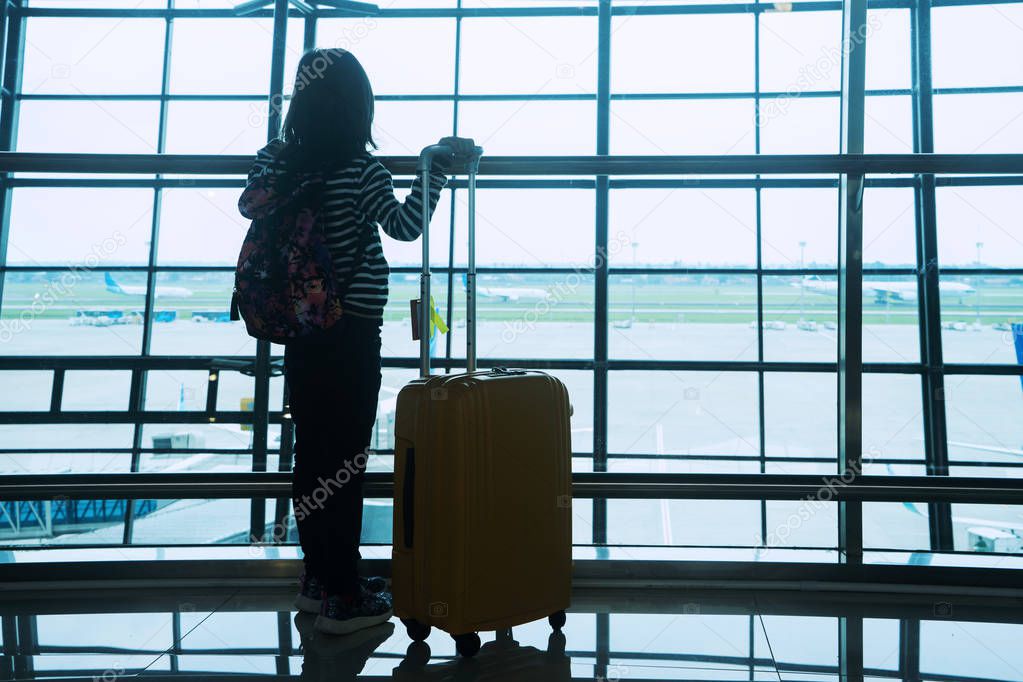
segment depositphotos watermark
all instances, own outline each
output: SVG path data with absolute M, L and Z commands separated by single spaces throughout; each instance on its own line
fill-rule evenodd
M 764 538 L 763 546 L 769 549 L 784 545 L 794 533 L 836 497 L 837 490 L 853 483 L 855 479 L 861 475 L 865 466 L 871 464 L 873 457 L 880 455 L 880 450 L 872 446 L 868 451 L 872 457 L 864 457 L 861 462 L 836 476 L 825 477 L 820 488 L 813 494 L 802 499 L 798 509 L 790 514 L 784 522 L 780 524 Z
M 819 56 L 812 62 L 800 67 L 796 80 L 780 94 L 776 98 L 765 101 L 757 113 L 757 126 L 764 126 L 773 119 L 785 115 L 792 101 L 799 98 L 803 93 L 812 89 L 814 85 L 826 79 L 834 69 L 841 68 L 843 57 L 849 54 L 854 46 L 862 46 L 871 35 L 882 28 L 883 24 L 878 13 L 869 13 L 866 24 L 862 26 L 839 46 L 822 47 Z
M 127 238 L 121 231 L 114 231 L 112 235 L 93 245 L 89 253 L 82 259 L 82 263 L 67 267 L 57 279 L 48 281 L 42 291 L 34 295 L 31 304 L 20 312 L 14 320 L 0 320 L 0 344 L 8 343 L 18 334 L 30 330 L 34 321 L 62 299 L 72 295 L 75 288 L 85 275 L 97 269 L 105 258 L 110 256 L 127 243 Z
M 632 243 L 632 239 L 623 232 L 619 232 L 606 248 L 602 248 L 590 258 L 587 264 L 573 266 L 573 271 L 554 284 L 543 298 L 538 301 L 519 318 L 504 323 L 504 328 L 501 333 L 501 340 L 505 343 L 512 343 L 521 335 L 534 331 L 538 322 L 548 315 L 569 296 L 577 290 L 583 282 L 583 278 L 602 266 L 613 256 Z

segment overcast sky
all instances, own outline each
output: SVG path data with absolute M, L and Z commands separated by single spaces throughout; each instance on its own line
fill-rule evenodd
M 22 104 L 18 148 L 23 151 L 152 153 L 156 150 L 157 102 L 94 100 L 88 94 L 158 94 L 165 27 L 163 19 L 32 19 L 28 20 L 24 93 L 82 95 L 75 102 L 27 101 Z M 754 18 L 749 14 L 614 18 L 612 94 L 752 92 L 754 85 Z M 756 210 L 753 190 L 689 188 L 674 190 L 617 190 L 611 196 L 611 238 L 632 245 L 611 256 L 614 264 L 754 265 Z M 838 151 L 838 99 L 808 96 L 838 88 L 839 66 L 834 56 L 840 33 L 840 12 L 773 12 L 761 18 L 761 90 L 791 93 L 764 105 L 759 147 L 763 153 L 834 153 Z M 573 18 L 465 19 L 462 30 L 460 92 L 472 94 L 594 94 L 596 86 L 596 18 Z M 81 261 L 95 244 L 117 231 L 127 238 L 108 262 L 146 262 L 153 196 L 146 190 L 19 189 L 15 192 L 9 258 L 10 263 Z M 594 195 L 582 190 L 490 190 L 479 194 L 479 262 L 544 266 L 584 263 L 593 253 Z M 444 95 L 454 91 L 454 20 L 397 20 L 371 19 L 321 20 L 317 44 L 350 48 L 366 66 L 378 94 Z M 753 99 L 719 98 L 681 101 L 613 101 L 610 151 L 615 154 L 731 154 L 757 151 Z M 251 19 L 177 20 L 174 24 L 170 89 L 175 94 L 259 95 L 269 88 L 271 21 Z M 934 9 L 934 81 L 936 87 L 1023 85 L 1023 5 Z M 591 101 L 461 103 L 458 133 L 476 138 L 490 154 L 595 154 L 595 104 Z M 1023 188 L 940 188 L 938 195 L 941 261 L 947 265 L 973 264 L 981 241 L 981 260 L 988 265 L 1023 267 Z M 164 193 L 160 262 L 233 263 L 246 225 L 234 208 L 238 190 L 183 188 Z M 821 189 L 776 189 L 763 192 L 762 213 L 765 266 L 835 263 L 837 191 Z M 934 136 L 938 152 L 1023 152 L 1023 94 L 937 95 Z M 170 103 L 166 152 L 250 155 L 266 137 L 265 100 Z M 875 189 L 866 194 L 865 260 L 896 264 L 913 262 L 913 197 L 909 189 Z M 375 133 L 383 154 L 412 154 L 452 130 L 453 108 L 449 101 L 380 102 Z M 868 53 L 868 88 L 910 87 L 908 10 L 872 11 Z M 867 152 L 911 152 L 911 117 L 909 96 L 875 96 L 868 99 Z M 434 259 L 446 258 L 449 201 L 446 195 L 435 219 Z M 35 6 L 163 6 L 162 0 L 143 2 L 32 0 Z M 420 245 L 388 242 L 384 246 L 393 264 L 417 263 Z M 288 74 L 301 54 L 302 23 L 296 20 L 289 25 Z M 456 226 L 464 259 L 464 192 L 459 192 Z M 178 7 L 226 7 L 228 1 L 178 0 Z M 477 0 L 480 6 L 524 4 Z M 384 7 L 424 3 L 381 2 Z

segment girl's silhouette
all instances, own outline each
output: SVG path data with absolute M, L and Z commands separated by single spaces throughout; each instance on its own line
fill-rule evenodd
M 285 353 L 285 373 L 290 393 L 290 412 L 297 431 L 292 492 L 295 516 L 305 567 L 295 605 L 302 610 L 319 612 L 316 629 L 340 635 L 378 624 L 391 618 L 391 597 L 381 578 L 360 578 L 357 572 L 363 508 L 362 485 L 381 381 L 381 325 L 388 294 L 388 265 L 383 254 L 378 227 L 397 240 L 412 241 L 421 235 L 422 183 L 428 182 L 431 213 L 448 178 L 441 172 L 418 178 L 404 203 L 395 198 L 390 172 L 366 150 L 377 149 L 371 135 L 375 99 L 365 70 L 351 53 L 341 49 L 316 49 L 305 54 L 299 62 L 293 98 L 283 126 L 283 135 L 259 151 L 249 175 L 250 190 L 257 177 L 262 191 L 278 183 L 282 194 L 304 181 L 316 184 L 328 243 L 337 279 L 348 282 L 341 320 L 323 334 L 287 343 Z M 442 138 L 459 156 L 472 153 L 473 140 Z M 239 205 L 248 206 L 245 192 Z

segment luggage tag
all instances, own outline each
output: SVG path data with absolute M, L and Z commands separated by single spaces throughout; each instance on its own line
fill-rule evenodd
M 430 327 L 430 338 L 432 339 L 436 331 L 446 335 L 449 330 L 436 308 L 434 299 L 431 295 L 430 300 L 430 310 L 431 314 Z M 412 337 L 413 341 L 420 341 L 420 336 L 419 332 L 420 326 L 419 314 L 420 306 L 420 299 L 414 299 L 410 301 L 410 307 L 412 327 Z

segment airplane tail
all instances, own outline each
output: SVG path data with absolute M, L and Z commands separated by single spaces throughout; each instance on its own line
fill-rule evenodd
M 108 271 L 104 275 L 106 290 L 111 293 L 119 294 L 124 293 L 122 288 Z

